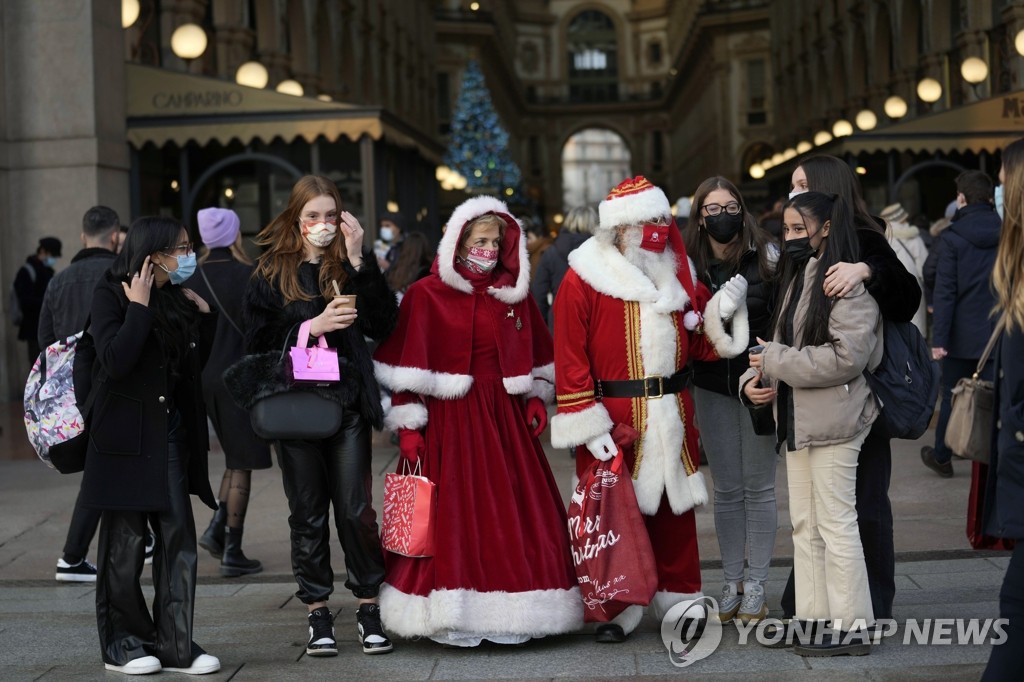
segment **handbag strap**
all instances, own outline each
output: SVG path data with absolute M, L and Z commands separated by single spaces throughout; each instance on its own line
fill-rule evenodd
M 219 300 L 219 298 L 216 293 L 204 270 L 204 268 L 200 266 L 198 269 L 207 287 L 210 292 L 219 311 L 228 321 L 235 330 L 244 338 L 246 336 L 237 323 L 227 314 L 226 310 Z
M 978 379 L 984 368 L 995 345 L 1002 330 L 1006 317 L 1005 310 L 997 322 L 990 338 L 989 339 L 972 377 L 974 380 Z

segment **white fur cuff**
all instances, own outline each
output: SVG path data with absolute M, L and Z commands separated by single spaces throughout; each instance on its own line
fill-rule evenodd
M 574 412 L 560 412 L 552 417 L 550 424 L 551 430 L 551 442 L 553 448 L 569 448 L 583 444 L 604 433 L 610 433 L 614 425 L 605 407 L 599 403 L 595 404 L 583 410 Z
M 385 387 L 395 392 L 409 391 L 442 399 L 449 399 L 462 397 L 468 392 L 473 382 L 472 376 L 439 372 L 409 367 L 388 365 L 375 360 L 374 367 L 377 380 Z
M 677 604 L 687 601 L 697 599 L 703 596 L 703 592 L 689 593 L 679 593 L 663 591 L 657 591 L 648 607 L 649 614 L 660 623 L 671 608 Z
M 748 313 L 745 299 L 735 312 L 732 318 L 732 335 L 727 332 L 719 310 L 723 293 L 719 291 L 711 299 L 706 306 L 704 316 L 704 331 L 721 358 L 732 358 L 741 354 L 748 347 L 749 337 Z
M 554 401 L 555 392 L 553 383 L 543 379 L 533 378 L 532 387 L 527 396 L 528 398 L 537 397 L 541 399 L 546 405 L 551 405 Z
M 420 403 L 411 403 L 402 405 L 393 406 L 388 411 L 384 421 L 385 428 L 392 431 L 396 431 L 399 429 L 421 429 L 426 426 L 428 419 L 428 413 L 426 407 Z

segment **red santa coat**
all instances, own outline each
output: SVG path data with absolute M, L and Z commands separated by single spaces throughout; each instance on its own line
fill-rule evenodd
M 706 288 L 694 279 L 697 312 L 703 314 L 703 325 L 684 325 L 684 314 L 695 308 L 671 264 L 650 278 L 624 258 L 615 246 L 600 238 L 591 238 L 569 256 L 570 269 L 560 287 L 554 304 L 555 326 L 555 383 L 558 412 L 550 424 L 553 447 L 575 447 L 611 430 L 616 422 L 631 425 L 641 436 L 624 454 L 632 473 L 639 507 L 645 515 L 655 515 L 665 494 L 673 514 L 680 515 L 708 500 L 703 476 L 698 470 L 697 432 L 693 422 L 693 403 L 688 391 L 657 398 L 597 398 L 595 380 L 631 380 L 658 375 L 668 377 L 685 367 L 690 359 L 708 360 L 736 356 L 746 348 L 748 330 L 745 305 L 739 306 L 728 334 L 718 312 L 720 295 L 712 298 Z M 578 467 L 583 467 L 590 459 L 578 457 Z

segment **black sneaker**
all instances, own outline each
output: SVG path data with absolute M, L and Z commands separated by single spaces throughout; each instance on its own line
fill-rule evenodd
M 333 616 L 325 606 L 309 612 L 308 617 L 310 638 L 306 648 L 307 655 L 321 657 L 336 656 L 338 652 L 333 623 Z
M 944 478 L 951 478 L 954 474 L 951 462 L 938 462 L 935 458 L 935 451 L 933 447 L 929 446 L 925 446 L 921 448 L 921 459 L 925 466 L 934 471 L 940 476 Z
M 152 531 L 147 531 L 147 542 L 145 550 L 145 554 L 144 565 L 152 565 L 155 550 L 156 540 L 155 535 Z
M 357 626 L 364 653 L 369 654 L 384 654 L 393 651 L 393 644 L 384 631 L 380 617 L 379 604 L 367 603 L 359 606 L 357 613 Z
M 55 578 L 57 581 L 68 582 L 96 582 L 97 576 L 97 571 L 96 567 L 84 559 L 76 564 L 72 565 L 59 558 L 57 564 Z

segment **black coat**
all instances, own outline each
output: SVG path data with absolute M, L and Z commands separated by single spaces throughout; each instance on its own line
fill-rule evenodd
M 94 293 L 89 332 L 95 346 L 94 387 L 96 394 L 89 423 L 89 442 L 80 499 L 86 507 L 121 510 L 158 511 L 169 509 L 167 452 L 168 448 L 167 374 L 165 358 L 153 327 L 154 313 L 149 307 L 127 301 L 120 282 L 108 274 L 98 283 Z M 216 502 L 209 483 L 207 460 L 209 442 L 200 379 L 202 365 L 208 355 L 215 331 L 217 315 L 212 313 L 200 316 L 199 327 L 181 361 L 180 373 L 171 398 L 181 415 L 186 435 L 185 451 L 189 493 L 198 495 L 203 502 L 215 510 Z
M 986 482 L 985 529 L 987 534 L 1007 538 L 1024 539 L 1024 363 L 1020 362 L 1024 354 L 1024 332 L 1017 328 L 1009 332 L 1004 332 L 995 352 L 995 395 L 996 419 L 990 463 Z
M 749 346 L 756 344 L 757 337 L 768 338 L 776 287 L 774 279 L 766 281 L 762 278 L 756 250 L 749 250 L 741 258 L 738 273 L 714 273 L 707 271 L 697 273 L 698 279 L 714 293 L 723 283 L 736 274 L 742 274 L 747 281 L 748 285 L 746 300 L 750 333 Z M 738 379 L 749 367 L 749 360 L 746 353 L 741 353 L 738 357 L 710 362 L 694 361 L 693 366 L 694 372 L 693 383 L 700 388 L 731 396 L 738 396 Z M 778 249 L 772 244 L 766 248 Z
M 27 258 L 24 266 L 19 268 L 14 281 L 13 288 L 22 312 L 22 320 L 19 326 L 18 339 L 22 340 L 37 339 L 40 314 L 46 289 L 55 273 L 53 269 L 47 266 L 36 256 L 32 255 Z M 25 268 L 31 268 L 31 273 Z
M 858 227 L 857 232 L 860 249 L 860 261 L 866 263 L 871 271 L 871 276 L 865 284 L 867 292 L 877 301 L 883 319 L 895 322 L 910 322 L 918 310 L 922 294 L 920 285 L 915 274 L 908 271 L 900 260 L 882 232 L 872 227 Z
M 272 464 L 269 448 L 266 442 L 258 438 L 252 430 L 249 413 L 238 406 L 229 393 L 223 379 L 223 372 L 242 358 L 245 353 L 244 345 L 242 300 L 254 268 L 235 260 L 228 248 L 215 248 L 187 284 L 219 312 L 216 333 L 209 359 L 203 369 L 202 378 L 204 399 L 209 416 L 225 454 L 227 468 L 248 470 L 269 468 Z
M 568 261 L 569 254 L 585 242 L 591 235 L 587 233 L 575 233 L 567 231 L 559 233 L 551 247 L 545 250 L 541 257 L 536 270 L 532 275 L 531 292 L 544 319 L 548 324 L 549 328 L 553 329 L 553 320 L 552 307 L 548 300 L 548 295 L 556 295 L 561 282 L 569 268 Z
M 932 347 L 944 348 L 950 357 L 964 359 L 979 359 L 996 323 L 989 315 L 996 302 L 990 287 L 990 277 L 994 265 L 1002 221 L 990 203 L 976 203 L 964 207 L 957 211 L 951 226 L 943 232 L 942 245 L 939 253 L 933 299 L 933 334 Z
M 383 412 L 380 401 L 380 390 L 375 377 L 371 354 L 364 337 L 380 342 L 394 330 L 398 317 L 398 307 L 395 295 L 389 288 L 373 256 L 364 254 L 363 264 L 358 272 L 346 263 L 347 279 L 341 293 L 356 294 L 357 322 L 344 330 L 326 333 L 327 344 L 338 351 L 342 380 L 338 389 L 332 389 L 332 397 L 347 407 L 356 407 L 375 429 L 383 428 Z M 294 301 L 285 305 L 283 296 L 276 286 L 259 276 L 252 278 L 244 296 L 243 315 L 247 353 L 256 354 L 279 353 L 285 344 L 294 345 L 298 323 L 315 317 L 322 313 L 328 303 L 318 291 L 319 264 L 304 262 L 299 266 L 299 282 L 303 290 L 316 297 L 309 301 Z M 246 371 L 237 373 L 233 382 L 235 396 L 259 394 L 265 388 L 259 384 L 266 379 L 263 372 Z

